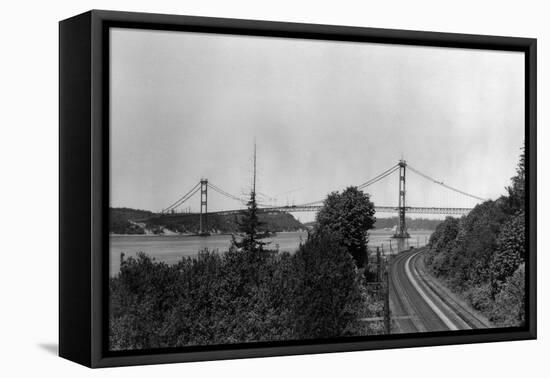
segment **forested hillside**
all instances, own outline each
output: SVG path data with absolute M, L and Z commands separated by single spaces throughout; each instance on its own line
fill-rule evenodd
M 436 219 L 414 218 L 408 218 L 407 216 L 406 220 L 407 228 L 413 230 L 433 230 L 443 221 Z M 391 217 L 389 218 L 377 218 L 375 224 L 375 229 L 392 228 L 398 225 L 398 217 Z
M 179 233 L 199 233 L 199 214 L 185 214 L 181 216 L 171 217 L 154 217 L 148 220 L 147 227 L 151 229 L 155 229 L 159 227 L 163 227 L 171 231 Z M 290 214 L 279 212 L 271 213 L 259 213 L 258 215 L 265 228 L 273 232 L 305 230 L 304 226 Z M 208 215 L 208 221 L 207 228 L 209 232 L 232 233 L 238 231 L 238 224 L 243 215 L 222 215 L 213 213 Z
M 442 222 L 442 220 L 436 219 L 416 218 L 412 218 L 406 217 L 407 228 L 411 230 L 435 230 L 438 225 Z M 374 229 L 379 229 L 392 228 L 397 226 L 398 222 L 398 217 L 390 217 L 388 218 L 377 218 L 374 225 Z M 308 222 L 303 224 L 306 226 L 312 228 L 316 225 L 316 221 Z
M 199 232 L 199 214 L 183 214 L 175 216 L 160 216 L 148 211 L 123 208 L 110 208 L 110 232 L 117 234 L 139 234 L 152 233 L 157 234 L 162 233 L 166 230 L 177 233 L 191 234 Z M 271 213 L 260 213 L 259 218 L 271 232 L 295 231 L 307 229 L 301 223 L 290 214 L 279 212 Z M 208 214 L 208 218 L 207 228 L 209 232 L 230 233 L 236 232 L 238 228 L 238 223 L 242 215 L 223 215 L 222 214 Z
M 139 210 L 128 208 L 109 208 L 109 232 L 117 234 L 144 234 L 145 230 L 131 221 L 135 220 L 144 219 L 154 215 L 152 212 L 144 210 Z
M 485 314 L 497 326 L 521 326 L 525 321 L 525 157 L 522 152 L 516 175 L 512 179 L 511 185 L 506 188 L 506 194 L 495 201 L 487 201 L 477 206 L 466 216 L 460 219 L 448 218 L 437 227 L 430 239 L 427 262 L 434 274 L 445 280 L 451 289 L 463 295 L 473 307 Z

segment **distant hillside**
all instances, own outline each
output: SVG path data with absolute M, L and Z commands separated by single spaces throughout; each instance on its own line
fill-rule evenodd
M 434 230 L 443 220 L 428 219 L 422 218 L 410 218 L 406 217 L 406 224 L 408 229 L 413 229 Z M 394 228 L 398 223 L 398 217 L 392 217 L 390 218 L 377 218 L 375 225 L 375 229 Z
M 435 230 L 438 224 L 442 223 L 442 220 L 427 219 L 421 218 L 414 218 L 416 219 L 406 217 L 407 228 L 412 229 Z M 392 217 L 390 218 L 377 218 L 374 226 L 376 230 L 377 229 L 392 228 L 398 225 L 398 217 Z M 315 226 L 316 222 L 314 221 L 310 222 L 304 223 L 304 226 L 311 228 Z
M 145 234 L 145 230 L 131 221 L 148 218 L 154 215 L 154 213 L 144 210 L 140 210 L 128 208 L 109 208 L 109 232 L 117 234 Z
M 141 210 L 136 210 L 124 208 L 113 208 L 109 210 L 111 215 L 110 224 L 110 232 L 118 234 L 173 233 L 190 234 L 199 232 L 199 214 L 184 214 L 173 216 L 164 216 Z M 307 228 L 290 214 L 279 212 L 272 213 L 260 213 L 259 216 L 260 221 L 265 223 L 265 227 L 273 232 L 293 231 L 304 230 Z M 230 215 L 208 214 L 208 218 L 207 231 L 213 233 L 233 233 L 237 231 L 240 215 Z

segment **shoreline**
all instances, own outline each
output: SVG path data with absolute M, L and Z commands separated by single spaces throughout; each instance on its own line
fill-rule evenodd
M 198 234 L 192 233 L 181 233 L 158 234 L 123 234 L 109 233 L 109 237 L 200 237 L 205 237 Z M 369 230 L 368 234 L 380 234 L 387 233 L 391 234 L 394 231 L 385 229 L 372 229 L 374 230 Z M 283 231 L 275 232 L 275 234 L 304 233 L 307 233 L 307 230 L 297 230 L 295 231 Z M 211 233 L 210 237 L 211 236 L 229 236 L 235 234 L 230 232 Z M 424 229 L 409 229 L 409 232 L 429 232 L 433 234 L 434 230 Z
M 109 237 L 205 237 L 198 234 L 190 233 L 185 233 L 155 234 L 121 234 L 109 233 Z M 275 234 L 303 233 L 307 233 L 307 230 L 298 230 L 296 231 L 283 231 L 275 232 Z M 211 233 L 210 237 L 211 236 L 230 236 L 236 233 L 227 232 L 222 233 Z

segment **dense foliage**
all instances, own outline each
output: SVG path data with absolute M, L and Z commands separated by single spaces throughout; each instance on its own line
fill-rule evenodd
M 507 194 L 495 201 L 486 201 L 476 207 L 466 216 L 460 219 L 448 218 L 437 227 L 430 239 L 430 251 L 427 262 L 434 274 L 444 279 L 452 289 L 464 295 L 474 307 L 484 313 L 497 326 L 519 326 L 524 324 L 525 320 L 525 221 L 524 205 L 525 199 L 525 175 L 524 154 L 522 153 L 516 175 L 512 179 L 512 185 L 507 188 Z
M 151 212 L 143 210 L 139 210 L 127 208 L 109 208 L 109 232 L 117 234 L 144 234 L 145 232 L 142 227 L 133 222 L 133 220 L 147 218 L 153 215 Z
M 316 216 L 316 223 L 314 229 L 314 233 L 320 235 L 339 235 L 341 242 L 353 257 L 358 267 L 364 267 L 367 261 L 367 256 L 368 230 L 372 229 L 376 220 L 374 216 L 375 212 L 374 205 L 370 200 L 369 196 L 355 187 L 349 187 L 341 193 L 335 192 L 329 194 L 324 202 L 323 206 Z
M 110 323 L 109 341 L 111 349 L 120 350 L 269 341 L 315 339 L 380 333 L 384 330 L 380 323 L 363 323 L 362 318 L 381 317 L 381 303 L 367 291 L 364 279 L 339 232 L 331 233 L 312 233 L 295 254 L 279 253 L 269 250 L 264 240 L 267 235 L 258 216 L 254 193 L 252 193 L 247 212 L 239 223 L 239 235 L 234 238 L 228 251 L 222 254 L 205 250 L 200 252 L 197 258 L 185 258 L 175 265 L 157 262 L 143 253 L 127 259 L 121 258 L 120 272 L 110 280 Z M 358 225 L 373 225 L 362 218 Z M 359 198 L 358 204 L 371 204 Z
M 525 152 L 523 148 L 520 158 L 516 172 L 516 176 L 512 177 L 511 181 L 511 185 L 506 188 L 507 196 L 504 197 L 506 209 L 508 213 L 513 213 L 517 211 L 525 211 L 525 184 L 526 175 L 525 168 Z
M 119 274 L 110 280 L 110 345 L 114 350 L 283 340 L 325 338 L 381 332 L 360 322 L 360 317 L 379 316 L 380 311 L 366 293 L 362 280 L 351 256 L 337 241 L 328 237 L 312 238 L 302 245 L 295 254 L 250 251 L 233 248 L 222 254 L 206 251 L 201 252 L 197 258 L 187 258 L 175 265 L 156 262 L 144 254 L 122 260 Z

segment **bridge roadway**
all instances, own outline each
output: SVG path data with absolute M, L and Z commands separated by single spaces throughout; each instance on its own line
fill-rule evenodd
M 469 208 L 455 208 L 433 207 L 412 207 L 405 207 L 406 213 L 426 214 L 458 215 L 464 215 L 469 213 L 473 209 Z M 264 208 L 261 210 L 268 211 L 300 212 L 319 211 L 324 205 L 302 205 L 300 206 L 292 206 L 270 207 Z M 394 206 L 374 206 L 377 213 L 394 213 L 398 212 L 399 208 Z
M 392 319 L 392 333 L 403 333 L 432 332 L 454 330 L 462 330 L 491 327 L 490 322 L 483 316 L 471 308 L 462 300 L 452 293 L 426 271 L 424 263 L 424 255 L 425 249 L 421 248 L 403 252 L 393 257 L 390 267 L 389 275 L 390 283 L 390 311 Z
M 469 208 L 455 208 L 433 207 L 406 207 L 406 213 L 425 214 L 456 215 L 466 215 L 473 209 Z M 322 207 L 322 205 L 299 205 L 295 206 L 262 207 L 258 208 L 259 212 L 285 212 L 289 213 L 296 212 L 318 212 Z M 398 207 L 388 206 L 374 206 L 377 213 L 398 213 Z M 214 211 L 207 214 L 229 215 L 242 213 L 246 209 L 237 209 L 236 210 Z M 179 213 L 162 213 L 158 215 L 167 216 L 174 216 L 190 214 L 199 214 L 197 213 Z

